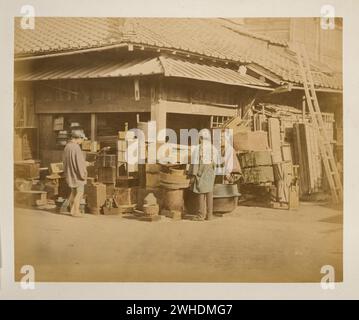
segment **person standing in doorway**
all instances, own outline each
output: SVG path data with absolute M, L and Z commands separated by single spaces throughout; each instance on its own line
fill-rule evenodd
M 86 183 L 87 179 L 87 163 L 80 147 L 84 140 L 88 140 L 80 129 L 72 131 L 71 140 L 67 144 L 64 150 L 63 158 L 64 170 L 64 174 L 68 185 L 71 189 L 71 193 L 68 201 L 70 208 L 70 212 L 73 217 L 81 217 L 82 215 L 80 211 L 80 204 L 83 197 L 84 191 L 84 187 Z

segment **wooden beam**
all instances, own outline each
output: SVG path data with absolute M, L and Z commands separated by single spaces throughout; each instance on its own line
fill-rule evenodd
M 180 102 L 160 100 L 158 104 L 164 105 L 167 113 L 189 114 L 193 114 L 211 116 L 211 115 L 218 116 L 236 116 L 237 112 L 237 108 L 228 108 L 196 103 L 195 104 L 191 103 Z
M 39 101 L 36 102 L 36 114 L 54 114 L 77 113 L 93 113 L 124 112 L 150 112 L 151 108 L 151 104 L 150 97 L 146 98 L 142 97 L 141 101 L 134 101 L 134 99 L 126 98 L 118 99 L 109 101 L 107 100 L 101 100 L 95 101 L 90 104 L 83 101 L 53 101 L 49 102 Z
M 291 92 L 293 87 L 294 86 L 290 83 L 286 83 L 288 84 L 285 84 L 276 88 L 271 92 L 269 93 L 271 94 L 275 94 Z

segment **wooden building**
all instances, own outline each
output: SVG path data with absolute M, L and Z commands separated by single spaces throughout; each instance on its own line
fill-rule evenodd
M 314 17 L 310 18 L 256 18 L 232 19 L 233 22 L 244 26 L 247 30 L 279 40 L 289 43 L 292 42 L 300 42 L 306 44 L 308 53 L 313 59 L 324 64 L 328 65 L 337 72 L 342 72 L 342 52 L 343 32 L 342 34 L 343 23 L 342 18 L 338 17 L 334 19 L 334 23 L 332 28 L 324 28 L 320 25 L 325 21 L 319 17 Z
M 79 18 L 37 18 L 35 30 L 22 30 L 19 21 L 15 19 L 15 160 L 35 158 L 41 160 L 44 165 L 61 160 L 62 147 L 56 143 L 58 131 L 56 119 L 61 119 L 64 128 L 71 123 L 79 123 L 91 139 L 104 142 L 116 135 L 128 123 L 130 128 L 136 127 L 136 116 L 139 115 L 140 121 L 157 120 L 157 129 L 171 128 L 177 131 L 182 128 L 203 128 L 217 125 L 229 118 L 241 113 L 242 108 L 254 98 L 286 104 L 302 108 L 303 90 L 295 55 L 289 48 L 286 42 L 273 40 L 268 36 L 259 35 L 227 20 L 221 19 Z M 334 111 L 340 126 L 342 115 L 342 84 L 341 75 L 312 60 L 313 76 L 323 111 Z M 280 94 L 269 94 L 289 82 L 292 86 L 292 91 Z

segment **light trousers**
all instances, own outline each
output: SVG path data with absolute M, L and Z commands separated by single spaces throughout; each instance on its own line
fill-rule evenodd
M 82 186 L 80 186 L 76 188 L 71 188 L 71 193 L 69 198 L 70 212 L 72 216 L 77 216 L 81 215 L 80 208 L 81 201 L 83 197 L 84 191 L 84 187 Z
M 213 215 L 213 192 L 209 192 L 211 193 L 206 193 L 198 194 L 199 208 L 199 218 L 203 219 L 208 219 L 208 220 L 212 219 Z

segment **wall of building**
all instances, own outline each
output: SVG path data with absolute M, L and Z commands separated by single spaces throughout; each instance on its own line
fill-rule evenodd
M 290 42 L 299 42 L 304 43 L 311 58 L 329 66 L 338 72 L 342 72 L 342 58 L 343 54 L 342 37 L 342 18 L 335 18 L 335 29 L 327 29 L 321 28 L 321 18 L 313 18 L 307 17 L 305 18 L 249 18 L 241 19 L 240 23 L 244 25 L 248 29 L 254 32 Z
M 313 59 L 327 65 L 331 68 L 338 72 L 342 72 L 342 57 L 343 53 L 342 40 L 342 26 L 341 19 L 335 19 L 335 29 L 325 29 L 321 27 L 321 18 L 292 18 L 290 26 L 290 36 L 289 41 L 305 43 L 308 52 Z
M 256 89 L 238 87 L 186 79 L 180 79 L 152 77 L 144 77 L 139 80 L 139 96 L 135 97 L 134 78 L 89 79 L 49 81 L 39 81 L 33 84 L 34 100 L 34 110 L 39 119 L 40 151 L 40 158 L 44 164 L 61 161 L 63 147 L 55 145 L 57 132 L 54 131 L 54 120 L 61 116 L 64 120 L 65 129 L 69 129 L 70 122 L 78 122 L 84 129 L 86 135 L 104 143 L 111 138 L 115 139 L 117 131 L 123 130 L 126 122 L 131 129 L 136 126 L 136 115 L 140 114 L 140 121 L 156 120 L 158 124 L 158 129 L 169 127 L 176 129 L 189 126 L 199 129 L 210 126 L 211 115 L 222 116 L 233 116 L 238 114 L 238 107 L 244 106 L 255 93 Z M 189 115 L 193 121 L 189 121 Z

